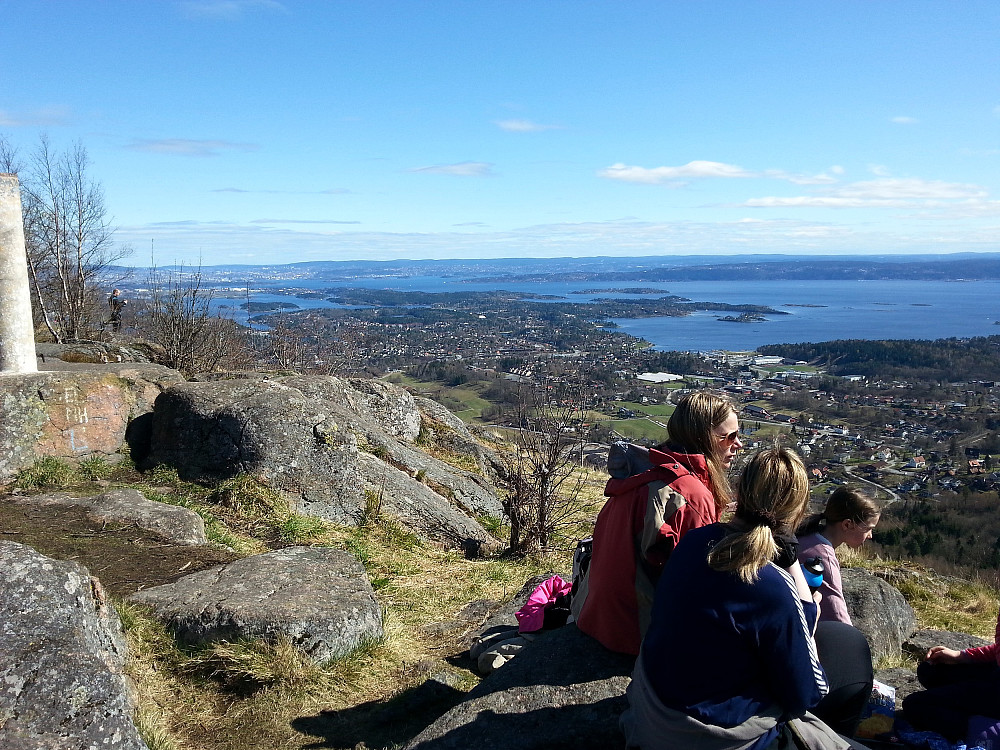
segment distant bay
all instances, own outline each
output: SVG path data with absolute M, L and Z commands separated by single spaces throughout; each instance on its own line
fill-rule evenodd
M 733 281 L 729 280 L 642 283 L 643 290 L 656 287 L 660 292 L 637 295 L 599 289 L 622 290 L 622 282 L 550 281 L 508 283 L 484 283 L 432 276 L 357 278 L 338 282 L 284 279 L 267 285 L 255 280 L 251 300 L 264 303 L 291 302 L 303 308 L 333 307 L 322 299 L 304 299 L 279 292 L 291 288 L 319 290 L 352 287 L 430 292 L 463 292 L 504 290 L 561 297 L 572 302 L 591 302 L 600 307 L 600 296 L 638 298 L 671 294 L 702 302 L 766 305 L 790 314 L 765 317 L 766 321 L 745 323 L 718 321 L 726 313 L 706 311 L 679 318 L 616 319 L 617 330 L 648 340 L 663 350 L 751 350 L 766 344 L 843 339 L 933 339 L 1000 335 L 1000 326 L 993 324 L 1000 319 L 1000 281 L 826 280 Z M 216 300 L 233 310 L 247 299 Z

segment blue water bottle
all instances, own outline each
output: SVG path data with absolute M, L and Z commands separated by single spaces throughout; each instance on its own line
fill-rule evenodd
M 825 569 L 823 562 L 819 557 L 804 560 L 801 565 L 806 582 L 811 592 L 816 592 L 821 586 Z

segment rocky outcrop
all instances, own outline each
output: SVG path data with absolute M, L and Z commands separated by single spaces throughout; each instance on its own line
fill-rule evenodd
M 351 554 L 327 548 L 294 547 L 247 558 L 187 576 L 173 583 L 140 591 L 129 598 L 134 602 L 150 606 L 182 642 L 193 644 L 261 638 L 271 641 L 284 637 L 316 661 L 321 662 L 349 652 L 366 642 L 382 637 L 381 612 L 363 567 Z
M 87 571 L 76 563 L 52 560 L 23 545 L 6 542 L 0 543 L 0 567 L 4 572 L 5 584 L 0 589 L 0 615 L 2 619 L 3 647 L 0 651 L 0 671 L 4 688 L 0 692 L 0 746 L 12 750 L 96 748 L 142 750 L 146 748 L 132 721 L 134 705 L 123 670 L 127 652 L 117 615 Z
M 8 481 L 41 458 L 49 456 L 78 460 L 92 456 L 106 456 L 118 453 L 126 439 L 143 441 L 143 416 L 150 412 L 155 398 L 166 387 L 183 380 L 179 373 L 157 365 L 124 363 L 101 366 L 100 370 L 58 371 L 2 376 L 2 392 L 0 396 L 0 482 Z
M 618 718 L 627 706 L 625 690 L 629 682 L 634 660 L 630 657 L 609 651 L 571 625 L 541 635 L 522 650 L 518 656 L 490 675 L 468 694 L 466 700 L 443 715 L 406 745 L 406 750 L 548 750 L 562 748 L 604 750 L 623 746 L 623 739 L 618 727 Z
M 482 480 L 425 454 L 411 444 L 420 434 L 421 415 L 409 393 L 387 383 L 317 376 L 295 376 L 269 381 L 233 380 L 176 384 L 156 400 L 153 418 L 151 463 L 174 465 L 184 479 L 219 480 L 246 472 L 285 494 L 299 512 L 350 525 L 361 522 L 376 502 L 429 538 L 455 546 L 474 548 L 496 544 L 473 515 L 500 515 L 500 503 Z
M 842 572 L 842 577 L 844 597 L 854 625 L 865 634 L 872 652 L 873 661 L 877 662 L 881 659 L 899 654 L 905 641 L 912 635 L 917 626 L 915 613 L 899 591 L 881 578 L 857 568 L 844 568 Z
M 123 488 L 92 496 L 83 497 L 62 493 L 15 497 L 16 504 L 42 507 L 47 506 L 73 506 L 85 509 L 89 517 L 100 523 L 130 523 L 175 544 L 190 545 L 207 544 L 204 522 L 198 514 L 186 508 L 146 499 L 138 490 Z
M 63 344 L 36 342 L 35 347 L 40 370 L 51 370 L 72 369 L 76 366 L 99 365 L 121 363 L 155 363 L 162 349 L 145 342 L 133 342 L 126 345 L 112 342 L 82 341 Z
M 992 642 L 979 637 L 957 632 L 927 629 L 922 629 L 913 633 L 904 644 L 903 648 L 905 652 L 922 659 L 927 653 L 930 648 L 936 645 L 941 645 L 956 650 L 961 650 L 989 645 Z

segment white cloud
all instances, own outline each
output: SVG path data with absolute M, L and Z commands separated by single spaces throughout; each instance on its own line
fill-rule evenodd
M 764 178 L 782 180 L 804 185 L 834 183 L 836 179 L 825 174 L 805 175 L 789 173 L 783 170 L 770 169 L 759 172 L 749 171 L 739 166 L 713 161 L 696 160 L 680 166 L 666 166 L 651 168 L 626 165 L 620 162 L 598 171 L 598 177 L 642 184 L 665 184 L 672 183 L 674 187 L 682 186 L 685 180 L 714 178 L 733 179 Z
M 839 176 L 844 174 L 845 170 L 842 166 L 838 165 L 831 166 L 829 171 L 834 174 Z
M 220 140 L 198 140 L 175 138 L 168 139 L 136 139 L 125 148 L 138 151 L 178 156 L 201 157 L 210 157 L 217 156 L 224 151 L 241 151 L 245 152 L 258 150 L 259 146 L 255 144 L 238 143 Z
M 251 12 L 260 11 L 286 11 L 285 6 L 274 0 L 189 0 L 178 4 L 184 15 L 191 18 L 204 18 L 218 20 L 236 20 Z
M 712 161 L 692 161 L 685 165 L 673 167 L 666 166 L 653 168 L 648 168 L 617 163 L 598 171 L 598 176 L 610 179 L 647 184 L 657 184 L 690 178 L 745 178 L 755 176 L 738 166 Z
M 896 124 L 909 125 L 918 123 L 919 121 L 915 118 L 907 116 L 896 116 L 891 118 L 891 122 Z
M 493 176 L 492 164 L 483 162 L 460 162 L 462 163 L 429 166 L 413 168 L 408 170 L 410 172 L 421 173 L 440 174 L 464 177 L 476 177 Z
M 887 166 L 881 165 L 869 165 L 868 169 L 873 175 L 881 177 L 889 177 L 890 172 Z
M 540 124 L 529 120 L 519 119 L 512 119 L 508 120 L 498 121 L 495 124 L 501 129 L 510 132 L 538 132 L 557 129 L 562 129 L 562 126 Z
M 872 206 L 891 207 L 902 207 L 910 204 L 905 201 L 899 200 L 850 198 L 827 196 L 808 196 L 752 198 L 738 205 L 746 207 L 763 207 L 767 208 L 784 207 L 816 207 L 839 208 L 855 208 Z

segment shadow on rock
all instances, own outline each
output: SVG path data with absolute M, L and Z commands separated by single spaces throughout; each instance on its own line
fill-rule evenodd
M 407 750 L 438 750 L 475 748 L 479 750 L 536 750 L 571 747 L 575 750 L 623 747 L 624 740 L 618 729 L 618 718 L 627 706 L 625 694 L 634 662 L 632 657 L 611 652 L 579 631 L 573 624 L 539 636 L 510 661 L 498 669 L 465 696 L 464 700 L 428 726 L 406 746 Z
M 302 747 L 315 749 L 353 747 L 363 742 L 368 747 L 386 747 L 397 746 L 407 741 L 436 719 L 465 699 L 466 694 L 451 684 L 458 679 L 449 673 L 440 673 L 430 677 L 423 683 L 387 701 L 371 701 L 343 710 L 326 710 L 317 715 L 300 717 L 292 722 L 291 727 L 302 734 L 319 738 L 316 742 Z

